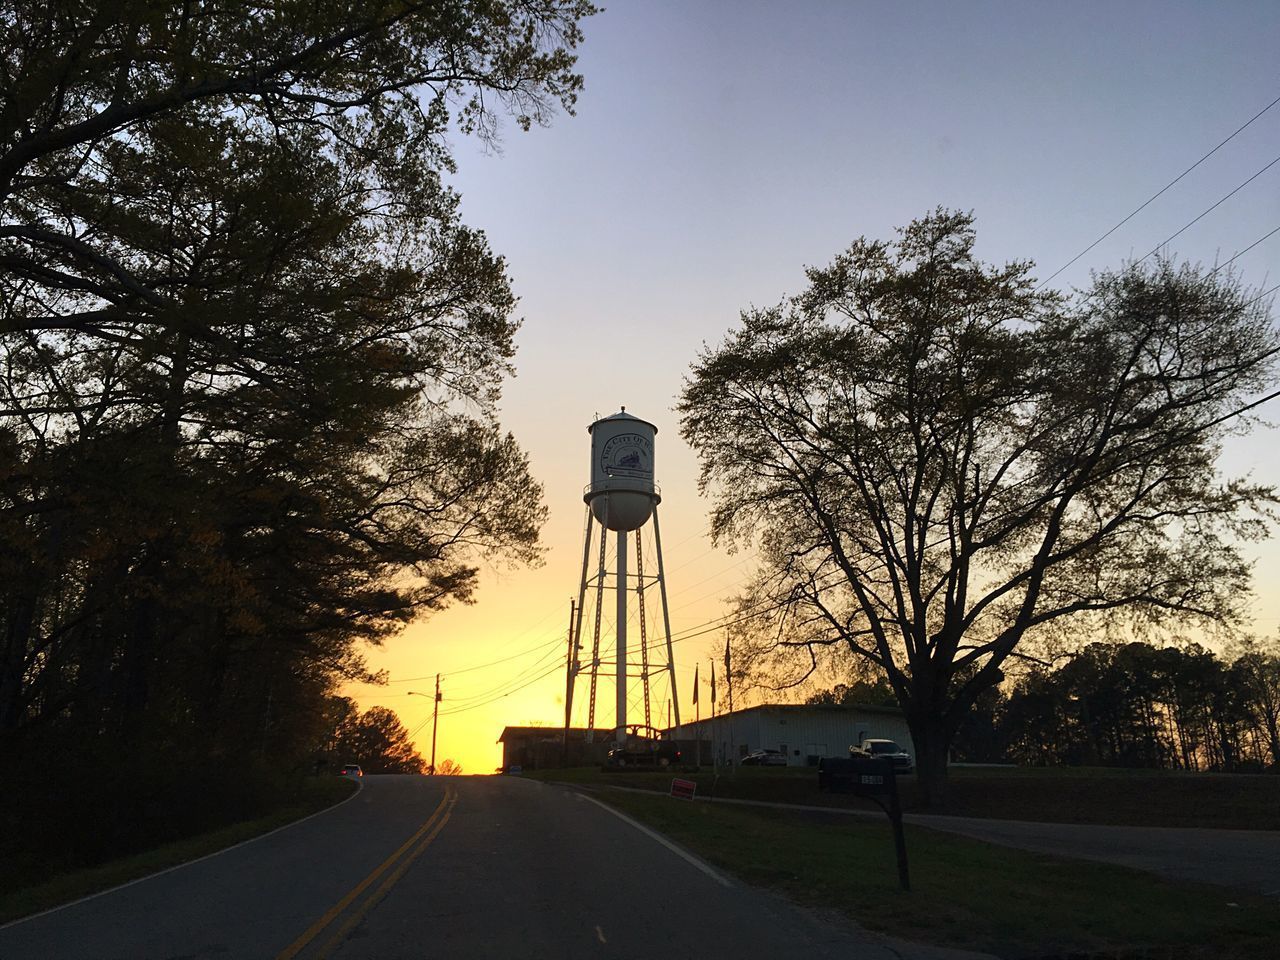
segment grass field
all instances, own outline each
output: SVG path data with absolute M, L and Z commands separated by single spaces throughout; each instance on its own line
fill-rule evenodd
M 714 864 L 752 884 L 776 888 L 803 905 L 840 911 L 863 927 L 903 939 L 987 951 L 1002 957 L 1149 960 L 1248 960 L 1280 956 L 1280 905 L 1275 901 L 1210 886 L 1173 883 L 1121 867 L 1066 860 L 1000 847 L 921 828 L 907 826 L 912 891 L 899 890 L 891 834 L 887 823 L 813 813 L 686 802 L 642 794 L 602 791 L 598 797 L 666 834 Z
M 1280 829 L 1280 775 L 1213 775 L 1105 768 L 956 768 L 951 771 L 947 808 L 929 811 L 965 816 L 1071 823 L 1250 829 Z M 699 795 L 840 807 L 875 807 L 869 801 L 818 792 L 814 768 L 746 767 L 718 775 L 708 770 L 678 774 L 697 781 Z M 577 783 L 605 783 L 666 791 L 674 774 L 650 772 L 606 773 L 595 767 L 566 770 L 526 771 L 526 776 Z M 914 775 L 898 779 L 904 811 L 923 812 Z
M 332 805 L 350 796 L 357 787 L 353 781 L 334 776 L 307 780 L 293 803 L 264 816 L 166 844 L 144 852 L 91 867 L 67 871 L 29 885 L 16 872 L 0 871 L 0 924 L 113 887 L 166 868 L 190 861 L 260 835 Z

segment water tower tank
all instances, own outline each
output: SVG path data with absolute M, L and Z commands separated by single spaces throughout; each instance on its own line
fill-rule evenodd
M 657 430 L 656 426 L 629 414 L 623 408 L 621 412 L 596 421 L 588 427 L 592 439 L 591 480 L 584 497 L 596 519 L 608 529 L 616 531 L 638 530 L 647 521 L 660 497 L 654 482 L 654 440 Z

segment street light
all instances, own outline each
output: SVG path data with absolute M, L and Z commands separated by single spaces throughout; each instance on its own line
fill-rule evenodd
M 436 684 L 433 707 L 432 730 L 432 744 L 430 770 L 430 775 L 435 775 L 436 742 L 438 711 L 438 705 L 442 698 L 440 691 L 440 674 L 436 674 Z M 413 691 L 408 691 L 408 695 L 430 696 L 430 694 L 421 693 Z

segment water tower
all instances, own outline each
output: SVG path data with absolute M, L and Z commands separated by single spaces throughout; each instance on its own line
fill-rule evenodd
M 661 498 L 654 476 L 656 426 L 626 412 L 625 407 L 619 413 L 597 420 L 588 427 L 591 438 L 591 473 L 583 498 L 587 505 L 581 580 L 571 639 L 572 644 L 566 691 L 566 730 L 570 723 L 575 680 L 579 673 L 589 672 L 590 694 L 587 721 L 588 741 L 594 736 L 597 685 L 600 677 L 614 676 L 616 695 L 615 740 L 626 742 L 630 676 L 638 675 L 645 727 L 653 727 L 650 679 L 665 673 L 669 683 L 669 702 L 674 708 L 674 725 L 680 723 L 658 515 Z M 646 595 L 656 587 L 660 596 L 664 643 L 650 644 Z M 610 652 L 606 636 L 602 647 L 602 622 L 606 605 L 612 605 L 615 641 Z M 639 629 L 639 643 L 634 651 L 628 646 L 628 625 L 634 619 Z M 592 622 L 589 659 L 584 660 L 583 620 Z M 595 525 L 600 525 L 594 576 L 590 570 Z M 652 549 L 646 552 L 642 529 L 652 519 Z M 652 570 L 656 563 L 656 574 L 645 571 L 646 553 Z M 635 571 L 629 571 L 629 556 L 634 551 Z M 609 533 L 615 534 L 614 550 L 609 551 Z M 593 616 L 584 616 L 591 607 Z

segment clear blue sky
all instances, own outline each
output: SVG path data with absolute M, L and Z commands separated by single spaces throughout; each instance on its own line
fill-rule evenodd
M 587 81 L 577 114 L 526 135 L 509 125 L 499 155 L 459 137 L 456 146 L 464 214 L 508 260 L 526 323 L 519 337 L 518 377 L 506 390 L 502 420 L 524 443 L 549 494 L 548 562 L 541 570 L 489 578 L 477 604 L 417 626 L 372 659 L 403 675 L 449 670 L 563 635 L 560 610 L 576 587 L 581 552 L 581 488 L 588 475 L 586 423 L 623 405 L 659 425 L 658 474 L 664 489 L 663 533 L 674 550 L 670 587 L 697 578 L 672 626 L 677 630 L 718 615 L 717 601 L 745 574 L 739 560 L 707 551 L 692 455 L 683 447 L 671 409 L 684 373 L 702 343 L 719 341 L 745 306 L 775 302 L 802 289 L 804 265 L 825 263 L 857 236 L 889 237 L 893 228 L 939 205 L 974 210 L 984 259 L 1034 259 L 1040 277 L 1049 275 L 1280 93 L 1280 3 L 1066 3 L 680 2 L 621 0 L 588 22 L 579 66 Z M 1280 153 L 1279 105 L 1059 278 L 1055 285 L 1087 284 L 1090 271 L 1145 253 Z M 1206 262 L 1227 258 L 1280 224 L 1280 163 L 1171 244 L 1176 256 Z M 495 738 L 502 723 L 556 718 L 558 674 L 477 716 L 476 740 Z M 1275 634 L 1280 617 L 1280 552 L 1271 544 L 1257 551 L 1258 631 Z M 1280 480 L 1275 431 L 1230 445 L 1227 464 L 1268 481 Z M 1237 261 L 1246 282 L 1262 287 L 1280 281 L 1279 234 Z M 503 681 L 505 667 L 465 678 L 478 693 Z
M 987 259 L 1033 258 L 1046 277 L 1280 92 L 1280 3 L 1253 3 L 682 3 L 618 2 L 589 22 L 580 64 L 587 83 L 577 116 L 526 136 L 510 130 L 500 156 L 484 156 L 468 141 L 457 144 L 465 215 L 509 258 L 527 321 L 519 362 L 529 393 L 516 386 L 509 396 L 553 403 L 550 413 L 573 422 L 631 397 L 634 408 L 667 407 L 688 360 L 703 340 L 716 340 L 746 304 L 774 302 L 802 286 L 802 266 L 825 262 L 860 234 L 880 236 L 937 205 L 971 209 L 978 215 L 980 251 Z M 1087 283 L 1089 270 L 1144 253 L 1280 152 L 1279 106 L 1055 282 Z M 1174 252 L 1195 259 L 1229 256 L 1280 223 L 1280 165 L 1174 242 Z M 1261 284 L 1280 253 L 1280 236 L 1239 261 L 1247 278 Z M 572 390 L 558 372 L 576 370 Z

